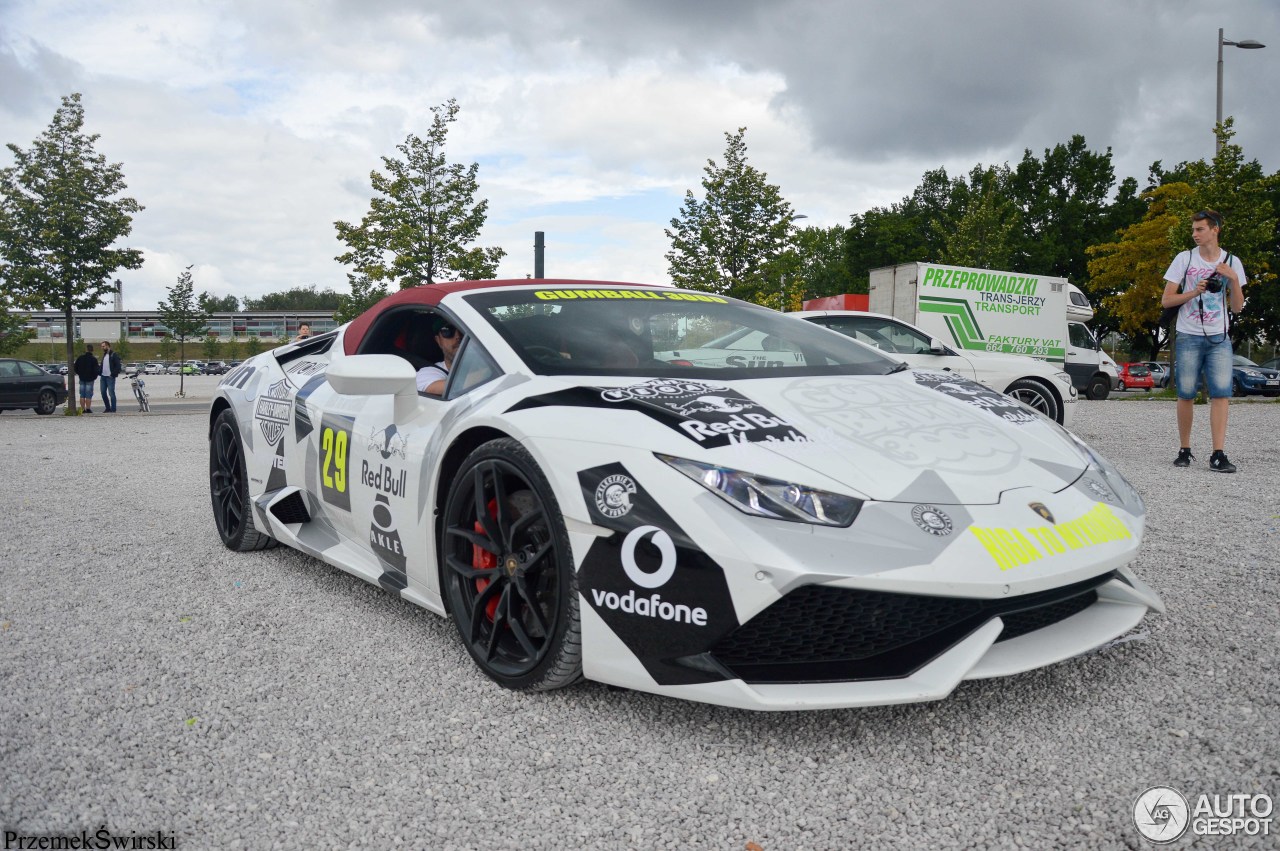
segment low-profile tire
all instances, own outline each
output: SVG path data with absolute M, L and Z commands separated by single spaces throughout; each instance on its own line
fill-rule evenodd
M 543 691 L 570 685 L 582 677 L 582 655 L 577 582 L 567 531 L 554 494 L 530 453 L 515 439 L 498 439 L 481 445 L 467 457 L 452 482 L 445 508 L 440 570 L 445 604 L 469 653 L 485 674 L 509 689 Z
M 39 393 L 37 400 L 35 410 L 38 415 L 51 415 L 57 407 L 56 396 L 52 390 L 46 388 Z
M 1106 376 L 1100 375 L 1093 377 L 1088 383 L 1085 394 L 1087 399 L 1092 400 L 1105 400 L 1108 396 L 1110 392 L 1110 383 Z
M 234 412 L 229 408 L 222 411 L 214 422 L 210 442 L 210 487 L 211 501 L 216 527 L 225 546 L 235 551 L 250 551 L 266 549 L 279 544 L 274 538 L 256 529 L 248 487 L 248 481 L 242 440 Z
M 1037 381 L 1030 379 L 1019 379 L 1011 384 L 1004 393 L 1009 396 L 1029 406 L 1050 419 L 1061 424 L 1063 420 L 1062 406 L 1049 388 Z
M 1245 389 L 1239 380 L 1233 378 L 1232 383 L 1232 395 L 1235 397 L 1243 397 L 1247 395 Z

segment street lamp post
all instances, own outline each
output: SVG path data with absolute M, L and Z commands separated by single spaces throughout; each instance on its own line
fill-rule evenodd
M 1221 125 L 1223 120 L 1223 45 L 1238 47 L 1244 49 L 1260 49 L 1266 46 L 1258 41 L 1249 39 L 1238 41 L 1224 40 L 1223 29 L 1219 27 L 1218 34 L 1217 65 L 1216 110 L 1215 138 L 1216 140 L 1215 155 L 1221 151 L 1222 141 L 1217 135 L 1217 127 Z

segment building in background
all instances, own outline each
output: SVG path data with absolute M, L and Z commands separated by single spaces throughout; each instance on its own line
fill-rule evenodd
M 301 323 L 310 324 L 314 336 L 338 327 L 331 312 L 322 311 L 260 312 L 213 313 L 204 332 L 190 339 L 202 338 L 211 334 L 222 341 L 243 341 L 257 337 L 265 343 L 294 338 Z M 162 322 L 158 311 L 109 311 L 95 310 L 73 312 L 76 338 L 87 340 L 118 340 L 123 334 L 130 342 L 154 342 L 171 335 Z M 36 331 L 34 343 L 55 341 L 65 339 L 65 319 L 60 311 L 10 311 L 30 316 L 26 326 Z

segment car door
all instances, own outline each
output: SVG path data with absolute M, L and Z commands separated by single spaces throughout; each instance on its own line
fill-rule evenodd
M 326 395 L 314 435 L 319 491 L 347 537 L 367 551 L 380 570 L 379 585 L 396 592 L 408 585 L 433 590 L 437 587 L 433 536 L 434 506 L 427 504 L 443 444 L 442 423 L 464 395 L 500 374 L 497 367 L 461 324 L 454 324 L 464 334 L 442 398 L 420 395 L 415 406 L 398 414 L 393 395 L 346 396 L 331 392 Z M 371 328 L 366 338 L 374 344 L 362 347 L 361 354 L 399 354 L 416 367 L 435 355 L 415 358 L 406 347 L 411 325 L 430 322 L 431 312 L 409 311 L 407 316 L 390 317 L 401 329 Z
M 21 381 L 17 361 L 9 359 L 0 359 L 0 405 L 8 406 L 19 403 L 19 395 L 21 391 Z
M 52 384 L 51 377 L 43 370 L 35 364 L 19 360 L 15 362 L 18 368 L 18 382 L 16 395 L 22 404 L 35 405 L 41 391 Z
M 913 367 L 954 373 L 966 378 L 976 380 L 976 372 L 972 363 L 966 358 L 945 346 L 941 346 L 941 352 L 931 351 L 931 337 L 906 324 L 890 318 L 867 315 L 863 316 L 832 316 L 816 317 L 811 320 L 889 353 L 905 361 Z
M 1068 338 L 1066 347 L 1064 369 L 1071 376 L 1073 383 L 1079 390 L 1088 386 L 1089 381 L 1098 370 L 1099 358 L 1096 340 L 1086 326 L 1078 322 L 1068 322 Z

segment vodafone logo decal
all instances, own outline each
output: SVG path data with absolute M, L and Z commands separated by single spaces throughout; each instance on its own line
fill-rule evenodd
M 633 529 L 626 537 L 623 543 L 621 554 L 623 568 L 628 578 L 637 586 L 652 589 L 661 587 L 669 581 L 674 573 L 676 565 L 676 553 L 674 544 L 668 533 L 655 526 L 645 525 Z M 656 571 L 646 572 L 636 562 L 635 551 L 640 542 L 648 535 L 652 536 L 651 542 L 658 550 L 661 556 L 661 562 Z
M 646 589 L 656 589 L 666 584 L 674 575 L 677 558 L 675 545 L 668 533 L 656 526 L 644 525 L 633 529 L 624 540 L 621 553 L 622 566 L 628 579 L 637 586 Z M 637 594 L 634 589 L 621 593 L 594 588 L 590 592 L 596 607 L 653 619 L 702 627 L 707 625 L 708 615 L 704 607 L 663 600 L 661 594 Z M 636 549 L 647 537 L 661 556 L 657 569 L 650 572 L 641 568 L 636 559 Z

